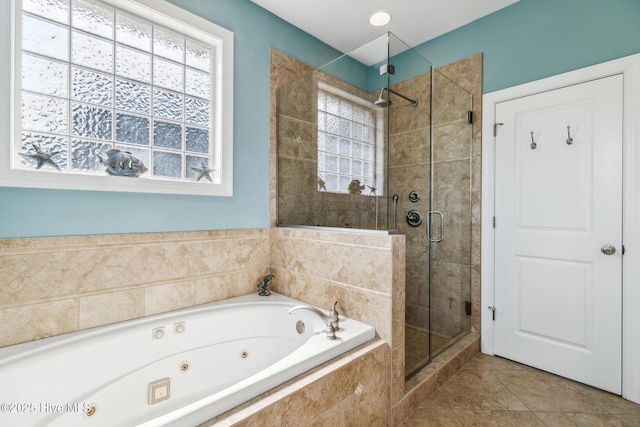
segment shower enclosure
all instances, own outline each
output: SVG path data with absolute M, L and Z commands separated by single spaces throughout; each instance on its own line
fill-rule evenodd
M 277 90 L 278 179 L 277 225 L 327 227 L 404 234 L 406 242 L 406 294 L 405 375 L 409 376 L 430 362 L 434 356 L 470 332 L 471 230 L 471 120 L 472 98 L 470 94 L 433 68 L 431 63 L 392 34 L 387 33 Z

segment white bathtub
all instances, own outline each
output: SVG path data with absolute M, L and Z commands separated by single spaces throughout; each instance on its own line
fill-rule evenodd
M 275 293 L 267 298 L 253 294 L 209 304 L 3 348 L 0 349 L 0 426 L 190 426 L 199 424 L 373 338 L 375 334 L 374 327 L 341 316 L 336 340 L 326 340 L 325 327 L 319 316 L 304 309 L 288 315 L 289 308 L 302 303 Z M 301 319 L 305 325 L 304 333 L 297 332 L 296 324 Z M 154 382 L 160 383 L 152 390 Z

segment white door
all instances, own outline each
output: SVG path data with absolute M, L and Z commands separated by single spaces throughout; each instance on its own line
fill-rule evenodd
M 495 354 L 615 393 L 621 394 L 622 192 L 622 127 L 623 77 L 617 75 L 496 104 L 497 134 L 496 138 L 495 191 Z

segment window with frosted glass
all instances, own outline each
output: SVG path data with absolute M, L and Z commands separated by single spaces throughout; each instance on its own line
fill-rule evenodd
M 366 195 L 376 195 L 375 170 L 375 112 L 359 104 L 327 92 L 318 91 L 318 190 L 323 191 L 343 193 L 356 193 Z
M 20 57 L 21 63 L 19 144 L 14 151 L 13 168 L 71 174 L 105 174 L 105 164 L 99 160 L 115 149 L 128 154 L 145 164 L 146 170 L 139 177 L 212 183 L 216 181 L 215 159 L 215 136 L 216 46 L 145 18 L 97 0 L 22 0 Z

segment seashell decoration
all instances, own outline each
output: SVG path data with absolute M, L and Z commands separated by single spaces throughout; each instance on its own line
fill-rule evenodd
M 365 185 L 361 185 L 361 184 L 360 180 L 356 179 L 355 179 L 350 182 L 350 183 L 348 187 L 348 193 L 351 194 L 361 194 L 364 189 L 365 189 Z

